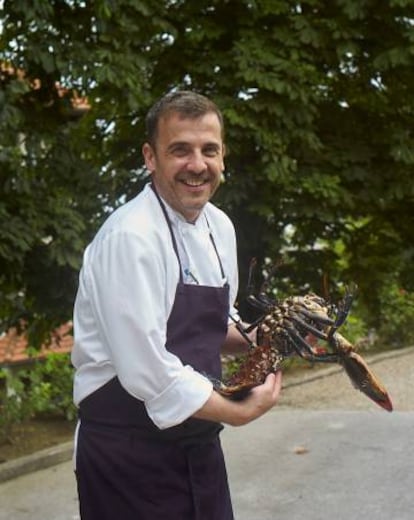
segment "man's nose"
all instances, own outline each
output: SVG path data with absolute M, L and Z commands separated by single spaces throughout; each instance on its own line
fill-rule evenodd
M 203 173 L 207 168 L 207 166 L 205 158 L 202 152 L 200 151 L 194 151 L 191 155 L 187 164 L 187 169 L 195 173 Z

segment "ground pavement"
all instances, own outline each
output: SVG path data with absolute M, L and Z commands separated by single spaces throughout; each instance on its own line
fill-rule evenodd
M 394 355 L 388 354 L 372 361 L 375 370 L 385 382 L 395 403 L 395 412 L 388 413 L 372 404 L 348 385 L 340 394 L 355 395 L 356 405 L 342 405 L 336 392 L 345 376 L 335 371 L 310 375 L 307 381 L 289 383 L 279 406 L 254 423 L 240 428 L 226 428 L 222 437 L 227 462 L 236 520 L 332 520 L 350 520 L 364 518 L 371 520 L 411 520 L 414 515 L 414 451 L 411 446 L 414 435 L 414 407 L 412 403 L 412 381 L 414 369 L 414 349 L 407 349 Z M 71 462 L 67 461 L 36 471 L 32 463 L 30 472 L 5 481 L 0 486 L 0 520 L 79 520 L 76 492 Z M 325 409 L 310 409 L 301 402 L 293 407 L 293 395 L 311 395 L 312 403 L 325 401 Z M 325 386 L 335 400 L 317 399 Z

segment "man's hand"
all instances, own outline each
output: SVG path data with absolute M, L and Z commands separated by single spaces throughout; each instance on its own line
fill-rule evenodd
M 243 403 L 249 408 L 248 413 L 250 418 L 249 422 L 259 417 L 275 406 L 278 400 L 281 389 L 282 381 L 282 373 L 280 370 L 275 374 L 269 374 L 263 384 L 254 388 Z
M 224 397 L 213 391 L 209 399 L 202 408 L 195 413 L 194 417 L 202 419 L 225 423 L 234 426 L 239 426 L 247 424 L 261 416 L 275 406 L 278 400 L 280 394 L 282 383 L 282 374 L 280 370 L 275 374 L 268 375 L 264 383 L 254 388 L 245 400 L 239 401 L 233 401 Z

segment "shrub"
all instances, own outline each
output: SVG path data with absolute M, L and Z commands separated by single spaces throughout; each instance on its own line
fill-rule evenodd
M 393 282 L 385 287 L 380 295 L 381 307 L 381 319 L 377 331 L 380 346 L 384 349 L 400 348 L 414 344 L 414 294 L 406 291 Z
M 0 442 L 10 441 L 12 437 L 13 426 L 22 422 L 31 417 L 31 407 L 28 399 L 26 399 L 25 390 L 25 384 L 19 375 L 15 375 L 10 369 L 2 368 L 0 371 Z
M 70 362 L 69 354 L 51 353 L 44 359 L 32 359 L 30 366 L 25 366 L 21 368 L 0 368 L 0 440 L 6 440 L 10 439 L 14 425 L 34 417 L 58 417 L 71 421 L 76 417 L 76 408 L 72 401 L 73 369 Z

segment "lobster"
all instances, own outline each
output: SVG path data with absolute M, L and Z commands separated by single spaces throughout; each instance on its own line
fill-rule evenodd
M 345 322 L 350 311 L 354 296 L 348 291 L 344 298 L 336 305 L 313 293 L 309 293 L 303 296 L 292 296 L 279 301 L 271 298 L 262 292 L 257 296 L 249 296 L 248 301 L 263 312 L 262 316 L 249 326 L 245 328 L 239 320 L 234 320 L 237 328 L 248 344 L 248 351 L 238 368 L 225 382 L 219 381 L 213 382 L 216 390 L 223 396 L 236 400 L 244 399 L 252 388 L 263 383 L 267 375 L 280 369 L 284 360 L 293 356 L 298 356 L 310 362 L 339 363 L 344 369 L 354 386 L 387 411 L 392 411 L 393 405 L 386 389 L 368 366 L 364 359 L 356 352 L 354 347 L 338 330 Z M 249 334 L 256 327 L 256 342 L 251 340 Z M 319 345 L 322 341 L 325 347 L 315 346 L 315 338 Z

